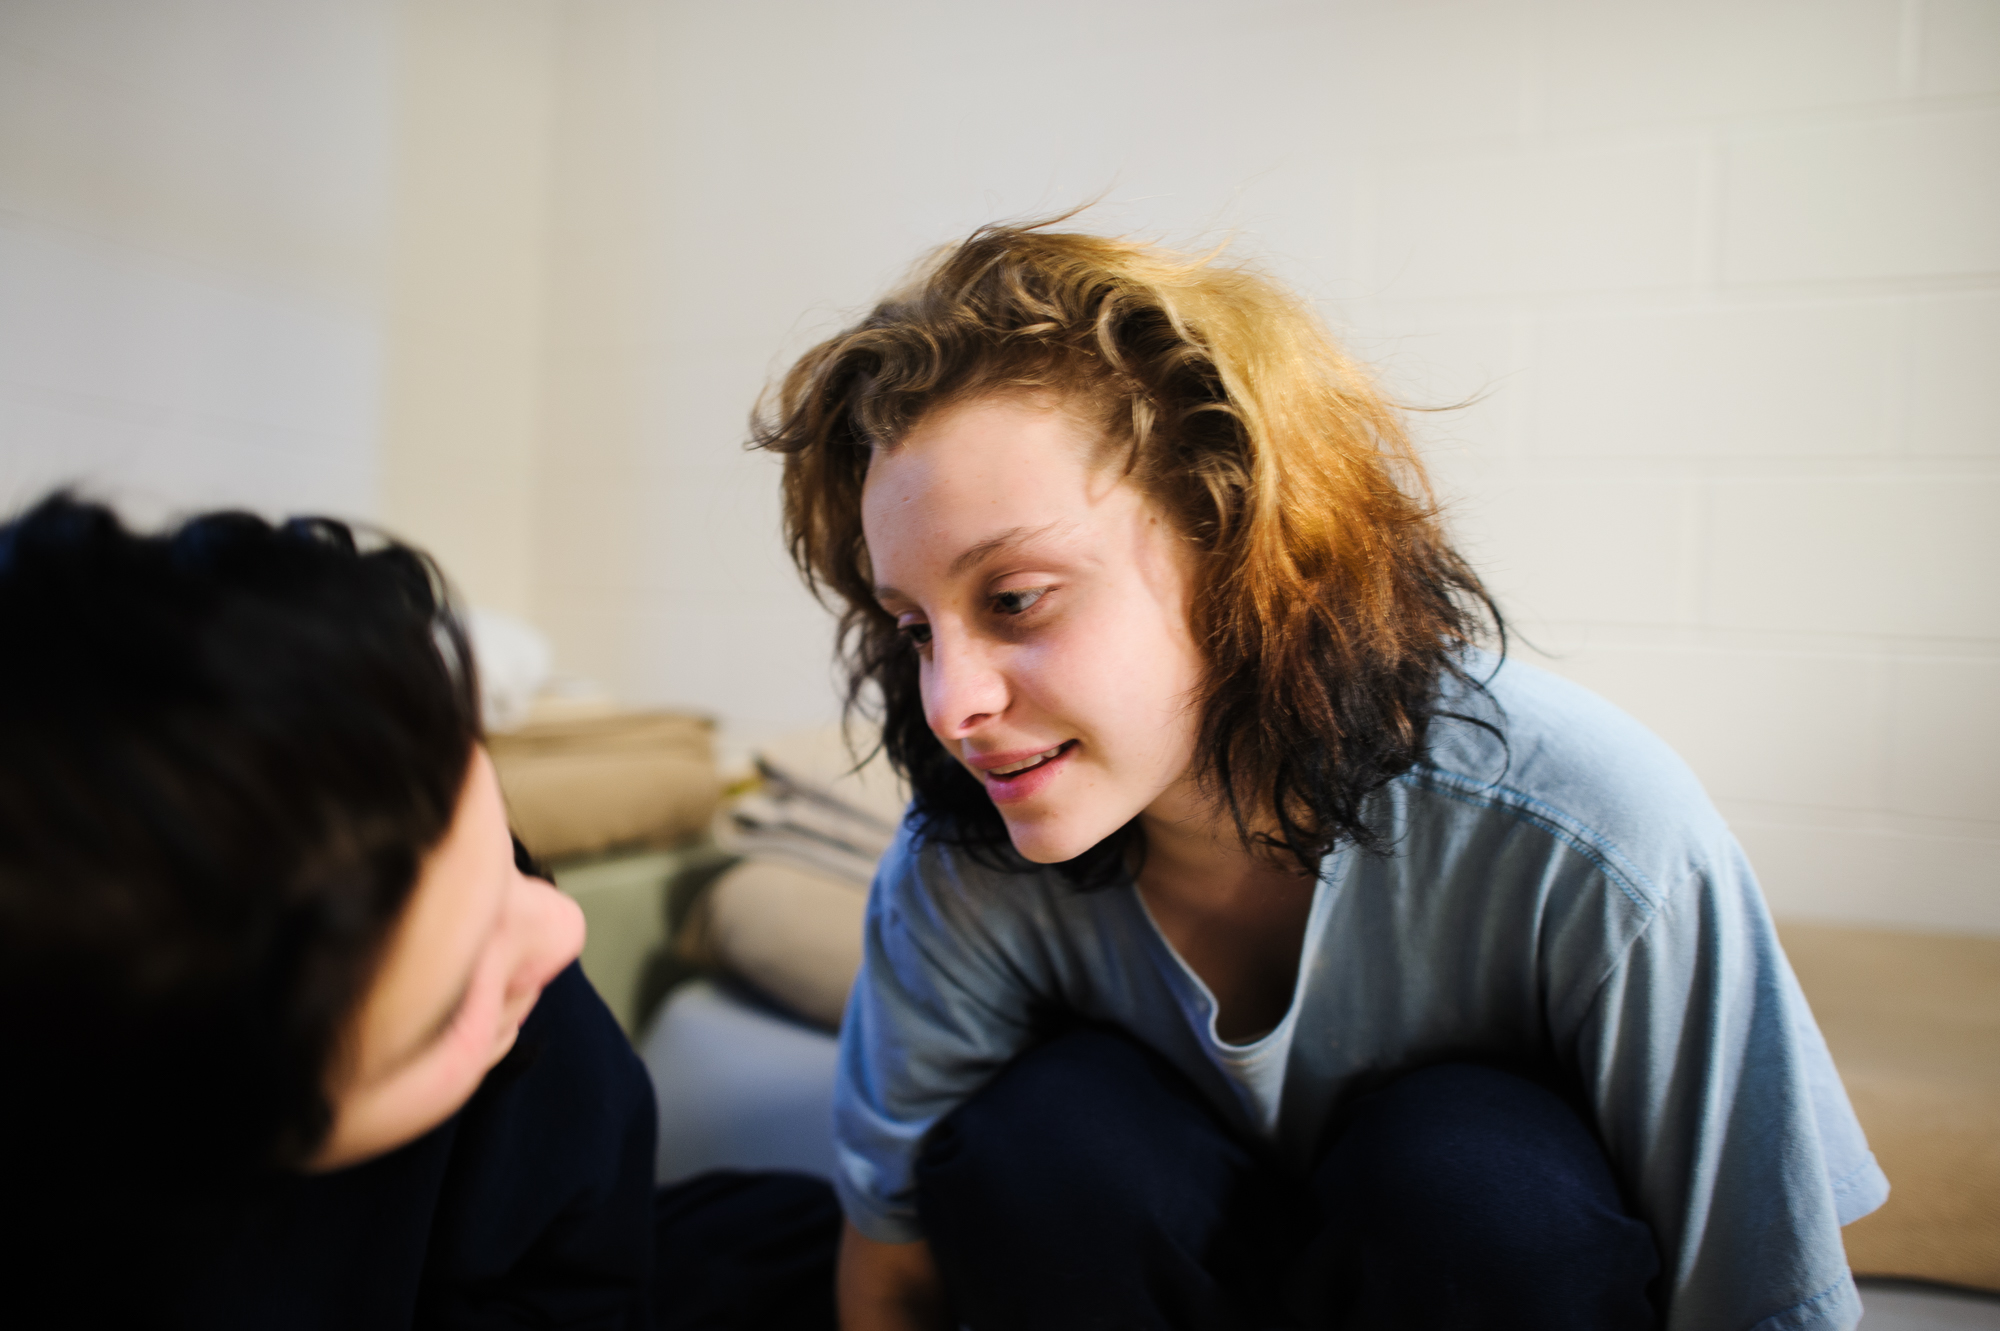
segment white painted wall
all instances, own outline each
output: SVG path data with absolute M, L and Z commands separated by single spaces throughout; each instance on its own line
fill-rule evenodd
M 603 681 L 624 698 L 686 706 L 742 717 L 739 696 L 688 674 L 690 662 L 703 661 L 723 677 L 753 678 L 765 668 L 753 652 L 716 639 L 695 621 L 700 605 L 679 593 L 683 585 L 699 586 L 700 570 L 660 562 L 657 529 L 679 518 L 686 497 L 715 490 L 702 475 L 664 482 L 680 426 L 695 404 L 672 401 L 658 390 L 672 364 L 661 336 L 672 311 L 661 289 L 669 212 L 689 205 L 662 141 L 669 133 L 665 12 L 655 0 L 594 0 L 563 6 L 551 60 L 554 153 L 547 261 L 548 297 L 541 442 L 536 471 L 535 616 L 557 642 L 559 669 Z M 725 533 L 726 552 L 768 559 L 762 530 Z M 698 405 L 712 411 L 731 402 L 719 393 Z
M 380 495 L 383 522 L 436 555 L 471 602 L 517 617 L 532 617 L 538 549 L 536 468 L 543 434 L 549 303 L 555 81 L 551 61 L 561 7 L 553 0 L 399 0 L 394 101 L 396 122 Z
M 1458 0 L 1217 6 L 1115 0 L 1085 5 L 659 5 L 663 188 L 670 190 L 644 466 L 603 483 L 647 514 L 632 581 L 600 605 L 644 607 L 621 679 L 633 692 L 705 705 L 746 726 L 827 715 L 826 622 L 798 591 L 777 546 L 773 467 L 735 452 L 748 402 L 783 360 L 863 307 L 918 251 L 990 219 L 1043 212 L 1109 191 L 1090 224 L 1196 242 L 1233 227 L 1247 252 L 1305 288 L 1405 397 L 1434 404 L 1484 392 L 1479 405 L 1421 423 L 1462 536 L 1527 637 L 1516 649 L 1603 692 L 1661 732 L 1693 762 L 1750 849 L 1777 910 L 1794 915 L 2000 931 L 2000 254 L 2000 7 L 1987 0 L 1749 0 L 1612 6 L 1585 0 Z
M 1752 855 L 1776 910 L 1794 915 L 2000 930 L 2000 376 L 2000 4 L 1940 0 L 1798 0 L 1609 7 L 1580 0 L 1427 1 L 1369 7 L 1366 163 L 1351 215 L 1355 275 L 1372 293 L 1344 307 L 1403 380 L 1442 397 L 1489 391 L 1480 407 L 1428 427 L 1462 533 L 1532 645 L 1523 652 L 1611 697 L 1667 737 L 1699 771 Z
M 775 463 L 740 450 L 751 400 L 790 357 L 864 308 L 919 252 L 991 219 L 1041 214 L 1102 195 L 1087 225 L 1197 244 L 1222 235 L 1319 299 L 1330 320 L 1412 402 L 1481 401 L 1420 423 L 1460 533 L 1528 639 L 1517 649 L 1601 691 L 1659 730 L 1692 761 L 1750 848 L 1776 907 L 1789 914 L 2000 931 L 2000 293 L 2000 5 L 1991 0 L 1721 0 L 1625 5 L 1549 0 L 960 5 L 639 0 L 0 0 L 0 504 L 78 477 L 146 512 L 222 502 L 381 513 L 439 550 L 477 599 L 528 613 L 555 637 L 559 669 L 597 676 L 630 700 L 704 707 L 747 737 L 833 715 L 828 618 L 803 595 L 778 543 Z
M 382 344 L 380 317 L 390 146 L 391 9 L 386 0 L 145 0 L 5 0 L 0 5 L 0 508 L 12 509 L 54 484 L 74 481 L 145 519 L 188 508 L 236 504 L 272 512 L 310 509 L 364 517 L 374 514 Z
M 859 313 L 924 251 L 996 218 L 1049 214 L 1103 194 L 1087 225 L 1189 239 L 1243 227 L 1252 248 L 1313 290 L 1341 290 L 1348 264 L 1342 216 L 1357 157 L 1345 126 L 1352 120 L 1353 42 L 1345 6 L 1250 3 L 1221 8 L 1182 0 L 1083 4 L 1033 0 L 1005 8 L 881 3 L 726 6 L 676 2 L 653 5 L 662 130 L 654 159 L 669 200 L 653 244 L 661 288 L 650 339 L 643 471 L 602 481 L 605 498 L 633 484 L 645 517 L 631 584 L 605 603 L 647 607 L 619 679 L 649 697 L 698 701 L 747 731 L 820 721 L 834 713 L 829 617 L 806 597 L 779 542 L 775 459 L 741 452 L 750 403 L 788 359 Z

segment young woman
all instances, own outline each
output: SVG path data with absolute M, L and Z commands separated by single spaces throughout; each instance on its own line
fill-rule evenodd
M 839 1292 L 845 1327 L 1210 1327 L 1837 1328 L 1859 1317 L 1838 1231 L 1886 1193 L 1738 848 L 1690 773 L 1655 737 L 1586 692 L 1475 645 L 1500 627 L 1478 579 L 1445 541 L 1397 415 L 1300 302 L 1247 270 L 1101 237 L 993 226 L 943 254 L 860 322 L 803 357 L 759 425 L 759 443 L 784 455 L 787 530 L 798 566 L 841 610 L 852 703 L 880 702 L 887 750 L 912 781 L 913 809 L 872 893 L 863 970 L 843 1030 L 836 1122 L 846 1232 Z
M 709 1179 L 654 1193 L 654 1107 L 644 1068 L 577 966 L 583 918 L 513 843 L 480 730 L 470 651 L 428 559 L 393 542 L 364 550 L 340 524 L 309 518 L 274 527 L 248 514 L 207 514 L 157 537 L 129 533 L 108 510 L 55 496 L 0 527 L 0 1063 L 5 1295 L 19 1325 L 201 1328 L 586 1327 L 601 1330 L 755 1324 L 760 1306 L 830 1307 L 832 1203 L 786 1179 Z M 819 1269 L 798 1268 L 815 1206 L 828 1213 Z

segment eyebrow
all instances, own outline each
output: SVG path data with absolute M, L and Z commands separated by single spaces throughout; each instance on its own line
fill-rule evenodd
M 946 576 L 956 576 L 997 553 L 1047 535 L 1060 528 L 1071 524 L 1065 519 L 1059 518 L 1038 527 L 1019 526 L 1007 529 L 968 547 L 957 555 L 948 567 Z M 903 593 L 890 586 L 878 585 L 874 590 L 877 601 L 891 598 L 908 599 Z

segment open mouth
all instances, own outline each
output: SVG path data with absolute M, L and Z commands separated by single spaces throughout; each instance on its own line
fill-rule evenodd
M 1075 745 L 1076 741 L 1071 740 L 1006 767 L 990 769 L 985 774 L 989 780 L 997 782 L 1011 781 L 1044 767 L 1059 759 Z

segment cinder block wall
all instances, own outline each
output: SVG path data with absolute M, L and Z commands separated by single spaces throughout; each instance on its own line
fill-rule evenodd
M 1194 243 L 1223 235 L 1308 292 L 1411 402 L 1481 401 L 1420 422 L 1457 528 L 1525 635 L 1516 648 L 1608 695 L 1660 731 L 1690 759 L 1741 834 L 1781 914 L 2000 932 L 2000 4 L 1992 0 L 1343 0 L 1339 3 L 1020 0 L 998 24 L 986 7 L 919 4 L 719 6 L 684 0 L 510 0 L 503 15 L 466 3 L 22 0 L 0 6 L 0 503 L 79 475 L 149 511 L 226 502 L 384 514 L 440 549 L 475 596 L 542 621 L 565 669 L 597 676 L 628 699 L 712 710 L 740 737 L 829 718 L 828 617 L 801 592 L 779 544 L 772 460 L 740 451 L 749 401 L 784 360 L 867 304 L 919 251 L 996 218 L 1034 216 L 1103 196 L 1082 224 Z M 431 81 L 426 103 L 407 94 L 425 53 L 411 22 L 443 15 L 541 26 L 477 88 Z M 423 166 L 424 146 L 473 157 L 449 178 Z
M 181 509 L 228 505 L 373 516 L 376 506 L 384 270 L 392 155 L 389 81 L 396 54 L 391 0 L 304 0 L 278 7 L 252 0 L 7 0 L 0 4 L 0 511 L 10 511 L 57 483 L 78 482 L 147 520 Z
M 2000 8 L 1987 0 L 1731 0 L 1727 3 L 1609 5 L 1581 0 L 1435 0 L 1364 7 L 1364 176 L 1349 218 L 1359 299 L 1334 307 L 1407 397 L 1434 403 L 1483 392 L 1479 405 L 1423 421 L 1457 527 L 1523 633 L 1521 652 L 1607 695 L 1668 738 L 1696 768 L 1741 836 L 1780 914 L 1962 929 L 2000 930 Z

